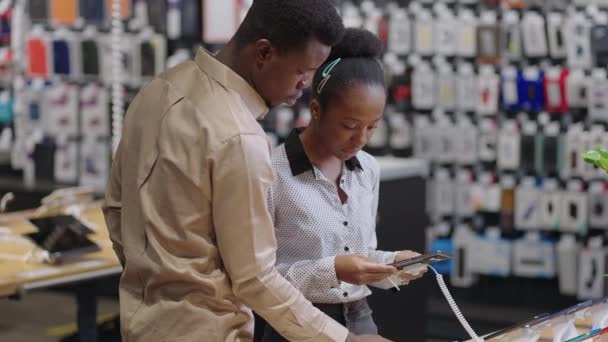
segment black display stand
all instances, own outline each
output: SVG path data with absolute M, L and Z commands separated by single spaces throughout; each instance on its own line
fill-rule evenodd
M 426 195 L 424 178 L 417 176 L 387 181 L 383 181 L 380 190 L 377 231 L 378 243 L 378 250 L 402 250 L 406 249 L 423 252 L 425 248 L 425 231 L 428 224 L 428 218 L 425 211 Z M 425 340 L 427 320 L 426 308 L 429 291 L 429 287 L 434 285 L 433 280 L 428 275 L 403 287 L 400 292 L 381 290 L 372 288 L 373 294 L 368 299 L 381 335 L 395 341 L 404 341 L 421 342 Z

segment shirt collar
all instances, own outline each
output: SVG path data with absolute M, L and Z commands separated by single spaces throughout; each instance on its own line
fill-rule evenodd
M 202 48 L 200 48 L 197 53 L 195 59 L 196 64 L 206 73 L 212 78 L 226 88 L 232 89 L 238 93 L 256 119 L 262 118 L 267 113 L 269 109 L 264 100 L 254 88 L 246 81 L 230 68 L 219 61 L 209 52 Z
M 305 152 L 304 148 L 299 136 L 304 130 L 304 128 L 294 128 L 285 142 L 285 150 L 290 167 L 293 176 L 297 176 L 307 171 L 312 171 L 314 170 L 313 166 Z M 362 166 L 359 160 L 355 156 L 345 161 L 345 165 L 349 171 L 353 171 L 357 169 L 363 170 Z

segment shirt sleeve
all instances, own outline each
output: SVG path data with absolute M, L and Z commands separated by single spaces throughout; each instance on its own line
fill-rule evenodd
M 219 250 L 226 270 L 230 277 L 234 294 L 244 303 L 253 309 L 282 335 L 290 341 L 345 341 L 348 334 L 348 330 L 312 306 L 297 289 L 281 276 L 274 266 L 276 259 L 276 241 L 267 203 L 269 190 L 273 179 L 268 144 L 263 136 L 255 134 L 241 134 L 230 139 L 214 152 L 209 163 L 213 190 L 212 202 L 214 223 Z
M 335 267 L 335 256 L 314 260 L 305 260 L 296 262 L 292 264 L 278 264 L 277 268 L 282 275 L 304 294 L 319 290 L 319 288 L 324 287 L 328 290 L 340 286 L 340 282 L 337 278 Z
M 121 144 L 119 144 L 113 160 L 110 178 L 107 186 L 104 203 L 102 209 L 113 248 L 123 268 L 125 264 L 125 258 L 123 248 L 121 226 L 122 201 L 121 186 Z
M 274 193 L 276 185 L 276 182 L 272 182 L 271 186 L 269 188 L 266 200 L 267 200 L 267 206 L 270 217 L 274 228 L 274 222 L 276 221 L 275 216 L 275 195 Z M 273 175 L 272 180 L 276 179 L 276 175 L 273 168 Z

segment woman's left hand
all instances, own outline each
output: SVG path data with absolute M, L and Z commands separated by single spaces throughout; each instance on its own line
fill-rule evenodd
M 413 273 L 403 272 L 399 272 L 397 275 L 404 280 L 414 280 L 419 278 L 423 276 L 427 272 L 427 268 L 425 264 L 420 264 L 420 269 Z M 402 250 L 404 251 L 399 251 L 397 257 L 395 258 L 395 262 L 412 258 L 413 258 L 418 256 L 422 254 L 409 250 Z

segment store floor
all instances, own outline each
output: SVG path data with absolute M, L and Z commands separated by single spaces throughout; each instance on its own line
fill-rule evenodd
M 64 336 L 70 335 L 76 332 L 76 303 L 73 295 L 48 291 L 38 291 L 29 293 L 20 300 L 0 299 L 0 341 L 5 342 L 57 342 Z M 103 298 L 98 301 L 98 321 L 108 320 L 119 312 L 118 300 Z

